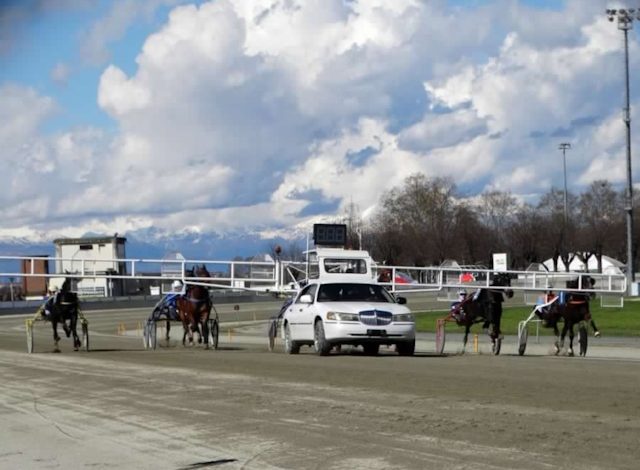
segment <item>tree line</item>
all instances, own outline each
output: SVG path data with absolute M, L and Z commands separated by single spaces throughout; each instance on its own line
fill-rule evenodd
M 356 206 L 351 204 L 339 221 L 347 224 L 349 242 L 352 247 L 367 249 L 377 261 L 392 265 L 436 266 L 449 259 L 455 260 L 461 265 L 479 265 L 492 266 L 492 253 L 508 253 L 511 269 L 523 270 L 533 263 L 540 263 L 550 258 L 557 264 L 560 259 L 568 266 L 575 256 L 584 262 L 594 255 L 598 261 L 598 271 L 602 271 L 602 256 L 605 254 L 626 263 L 626 223 L 624 207 L 625 191 L 618 191 L 606 180 L 594 181 L 582 194 L 567 194 L 567 219 L 565 224 L 564 192 L 553 187 L 534 204 L 519 200 L 511 192 L 497 191 L 486 191 L 475 197 L 462 197 L 451 178 L 443 177 L 429 178 L 422 174 L 414 174 L 406 179 L 401 187 L 393 188 L 382 195 L 375 215 L 363 221 Z M 638 231 L 633 231 L 634 247 L 638 247 Z M 638 207 L 638 201 L 634 201 L 633 207 Z

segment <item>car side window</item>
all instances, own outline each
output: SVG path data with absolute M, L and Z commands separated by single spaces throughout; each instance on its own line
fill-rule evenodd
M 296 303 L 300 303 L 300 299 L 301 299 L 303 295 L 310 295 L 315 301 L 315 295 L 317 288 L 317 284 L 312 284 L 307 286 L 301 291 L 296 300 Z

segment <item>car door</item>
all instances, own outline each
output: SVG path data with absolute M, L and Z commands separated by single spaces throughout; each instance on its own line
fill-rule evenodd
M 315 297 L 317 289 L 317 284 L 312 284 L 307 286 L 302 290 L 288 309 L 288 315 L 290 331 L 294 340 L 313 340 L 313 321 L 315 310 Z M 313 300 L 311 304 L 299 301 L 304 295 L 309 295 Z

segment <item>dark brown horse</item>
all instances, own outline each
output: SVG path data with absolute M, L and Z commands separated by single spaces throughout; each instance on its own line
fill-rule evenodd
M 574 326 L 578 324 L 580 344 L 580 356 L 586 355 L 587 344 L 588 324 L 593 328 L 595 337 L 599 337 L 600 333 L 590 313 L 589 302 L 595 294 L 589 292 L 573 291 L 571 289 L 585 288 L 592 289 L 596 281 L 590 276 L 582 276 L 582 286 L 579 285 L 579 279 L 567 281 L 566 285 L 568 290 L 561 292 L 556 301 L 543 311 L 539 312 L 538 316 L 543 320 L 543 326 L 553 328 L 557 339 L 554 346 L 556 356 L 564 347 L 564 342 L 567 332 L 569 333 L 569 346 L 567 351 L 568 355 L 573 356 Z M 560 334 L 557 325 L 561 319 L 563 323 L 563 328 Z
M 58 324 L 62 324 L 62 327 L 67 337 L 73 336 L 74 351 L 78 351 L 82 344 L 77 332 L 77 325 L 79 313 L 79 306 L 78 295 L 71 290 L 71 279 L 67 276 L 59 291 L 49 297 L 45 304 L 41 306 L 37 313 L 41 318 L 52 323 L 53 336 L 55 347 L 54 352 L 60 352 L 59 345 L 60 337 L 57 330 Z
M 195 281 L 191 282 L 187 281 L 187 288 L 185 294 L 177 299 L 176 304 L 179 316 L 184 328 L 183 345 L 186 345 L 187 337 L 190 345 L 194 345 L 194 333 L 198 333 L 198 343 L 205 342 L 205 347 L 209 349 L 209 319 L 212 307 L 212 303 L 210 297 L 208 288 L 202 285 L 203 281 Z M 186 277 L 206 278 L 211 277 L 204 263 L 202 266 L 197 266 L 186 272 Z
M 465 350 L 470 330 L 475 323 L 483 323 L 483 328 L 487 329 L 492 342 L 492 350 L 495 355 L 499 354 L 501 346 L 502 336 L 501 327 L 502 305 L 505 295 L 509 298 L 513 297 L 513 289 L 502 289 L 480 288 L 475 293 L 452 305 L 448 315 L 439 322 L 455 321 L 460 326 L 465 328 L 463 343 L 463 351 Z M 510 276 L 505 273 L 496 273 L 489 286 L 502 287 L 507 287 L 511 285 Z

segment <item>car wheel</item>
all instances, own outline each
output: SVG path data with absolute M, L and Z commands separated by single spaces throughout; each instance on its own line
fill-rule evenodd
M 401 356 L 411 356 L 414 354 L 415 350 L 415 340 L 405 342 L 397 343 L 396 345 L 396 349 L 397 353 Z
M 374 356 L 378 354 L 380 345 L 376 343 L 364 343 L 363 346 L 364 354 L 368 356 Z
M 321 320 L 317 320 L 314 326 L 314 347 L 316 354 L 323 356 L 328 355 L 330 351 L 332 346 L 326 339 L 323 324 Z
M 289 324 L 286 324 L 284 328 L 284 349 L 287 354 L 298 354 L 300 349 L 300 344 L 297 342 L 292 340 L 291 335 Z

